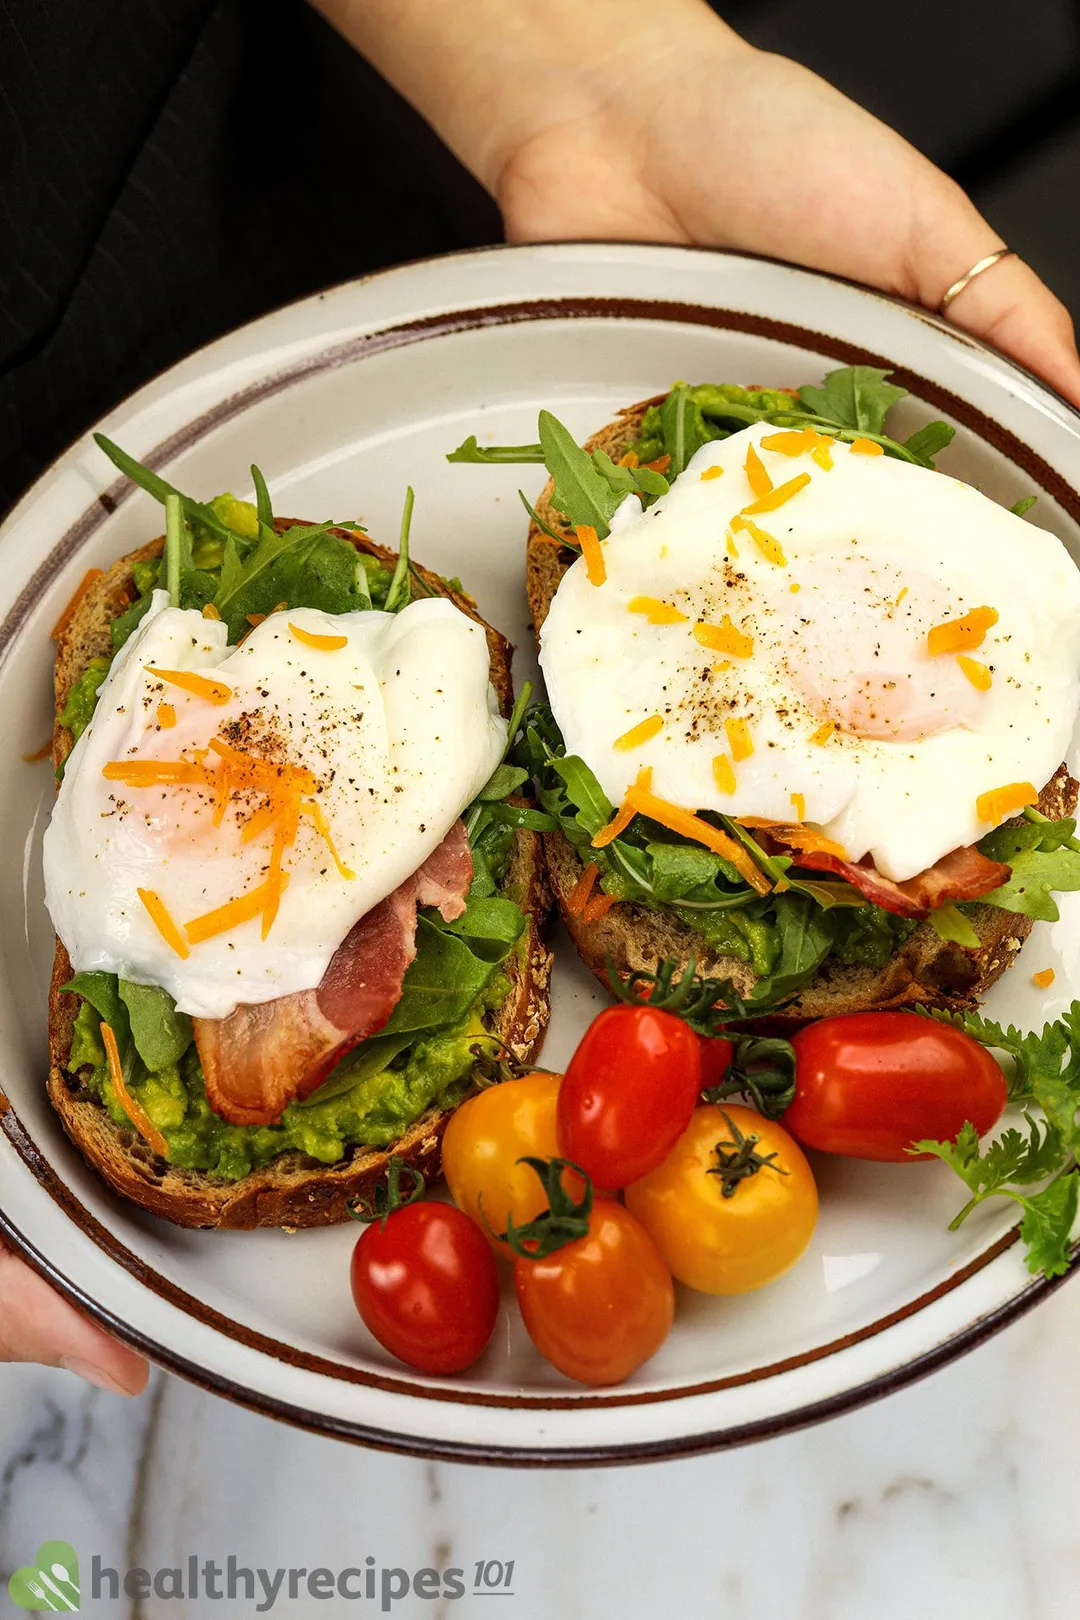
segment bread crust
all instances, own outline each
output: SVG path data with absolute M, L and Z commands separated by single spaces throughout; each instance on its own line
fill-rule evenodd
M 927 921 L 921 923 L 881 969 L 828 961 L 796 998 L 768 1016 L 770 1025 L 794 1027 L 811 1019 L 859 1010 L 903 1008 L 918 1005 L 954 1010 L 972 1009 L 1012 963 L 1032 928 L 1032 918 L 977 903 L 968 914 L 981 943 L 977 949 L 942 940 Z M 701 972 L 729 980 L 745 995 L 756 980 L 752 969 L 740 960 L 712 953 L 698 934 L 672 914 L 621 901 L 598 920 L 588 924 L 569 912 L 567 901 L 584 868 L 577 852 L 560 831 L 543 834 L 551 887 L 564 925 L 586 965 L 608 988 L 608 958 L 621 978 L 635 971 L 651 971 L 667 956 L 685 965 L 693 955 Z M 530 519 L 526 561 L 528 597 L 536 640 L 558 586 L 572 560 Z M 645 411 L 665 395 L 631 405 L 586 442 L 586 450 L 602 449 L 616 462 L 639 436 Z M 1071 814 L 1077 805 L 1078 785 L 1063 764 L 1043 790 L 1037 808 L 1051 819 Z M 549 479 L 536 504 L 537 514 L 553 528 L 560 528 L 560 517 L 552 505 L 554 483 Z
M 452 1109 L 432 1107 L 387 1149 L 351 1148 L 339 1163 L 327 1166 L 291 1150 L 237 1182 L 169 1165 L 130 1127 L 117 1125 L 97 1097 L 67 1068 L 79 998 L 60 992 L 72 975 L 67 951 L 58 939 L 49 998 L 49 1096 L 71 1141 L 116 1192 L 154 1214 L 186 1228 L 252 1229 L 269 1225 L 293 1229 L 336 1224 L 348 1219 L 347 1202 L 370 1196 L 393 1153 L 430 1178 L 441 1172 L 441 1136 Z M 486 1022 L 519 1060 L 528 1063 L 538 1052 L 549 1020 L 552 955 L 542 938 L 551 900 L 539 834 L 518 829 L 504 887 L 523 908 L 527 929 L 504 969 L 512 984 L 507 999 Z M 73 684 L 92 657 L 113 654 L 109 625 L 134 596 L 132 564 L 161 553 L 164 540 L 160 537 L 117 562 L 90 586 L 58 641 L 54 677 L 57 718 Z M 428 589 L 447 597 L 486 630 L 492 678 L 504 715 L 512 709 L 511 644 L 481 618 L 471 597 L 450 588 L 439 576 L 417 565 L 416 571 Z M 349 530 L 334 530 L 365 553 L 392 567 L 397 554 Z M 58 767 L 72 747 L 72 734 L 56 720 L 53 741 L 53 761 Z M 293 520 L 278 519 L 279 529 Z

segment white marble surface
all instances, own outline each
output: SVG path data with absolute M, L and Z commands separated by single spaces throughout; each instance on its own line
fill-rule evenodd
M 523 1472 L 426 1463 L 353 1448 L 274 1424 L 162 1375 L 136 1403 L 84 1388 L 64 1372 L 0 1367 L 0 1614 L 7 1614 L 6 1575 L 46 1538 L 68 1538 L 80 1552 L 85 1590 L 92 1553 L 114 1568 L 186 1566 L 190 1556 L 251 1566 L 362 1567 L 370 1554 L 380 1567 L 464 1566 L 469 1590 L 461 1600 L 403 1598 L 390 1611 L 403 1619 L 485 1616 L 492 1603 L 471 1593 L 476 1559 L 514 1559 L 513 1595 L 496 1608 L 511 1620 L 650 1620 L 668 1614 L 751 1620 L 1074 1620 L 1080 1609 L 1080 1408 L 1074 1377 L 1080 1341 L 1080 1287 L 1070 1283 L 1032 1314 L 965 1359 L 900 1395 L 815 1429 L 726 1454 L 633 1469 Z M 258 1610 L 240 1598 L 85 1602 L 82 1612 L 115 1620 L 232 1620 Z M 380 1601 L 289 1599 L 284 1589 L 269 1612 L 292 1619 L 382 1612 Z

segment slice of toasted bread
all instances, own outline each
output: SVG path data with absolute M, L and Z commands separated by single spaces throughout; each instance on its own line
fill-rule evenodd
M 59 991 L 72 974 L 65 947 L 58 940 L 49 1001 L 50 1097 L 72 1142 L 115 1190 L 137 1204 L 184 1227 L 246 1229 L 264 1226 L 309 1227 L 346 1221 L 348 1200 L 368 1196 L 385 1172 L 391 1152 L 430 1177 L 439 1173 L 441 1135 L 452 1109 L 432 1107 L 388 1149 L 351 1148 L 339 1163 L 329 1166 L 290 1150 L 237 1182 L 169 1165 L 131 1128 L 117 1125 L 92 1090 L 67 1068 L 79 998 Z M 541 936 L 551 900 L 538 833 L 518 830 L 503 890 L 518 902 L 527 917 L 526 933 L 504 970 L 512 983 L 508 997 L 487 1023 L 520 1061 L 529 1062 L 539 1048 L 548 1023 L 552 957 Z M 119 561 L 89 587 L 58 642 L 55 671 L 56 713 L 62 712 L 70 688 L 93 655 L 111 656 L 110 622 L 134 596 L 132 563 L 161 553 L 160 538 Z M 509 642 L 482 620 L 471 598 L 450 588 L 438 575 L 417 566 L 417 572 L 428 589 L 445 596 L 486 629 L 491 663 L 491 678 L 505 714 L 513 702 Z M 397 555 L 350 531 L 334 531 L 391 567 Z M 71 733 L 56 721 L 53 756 L 58 766 L 73 746 Z
M 942 940 L 928 922 L 922 922 L 882 968 L 827 962 L 814 980 L 780 1011 L 769 1015 L 771 1023 L 790 1023 L 853 1011 L 922 1005 L 958 1010 L 973 1007 L 1013 961 L 1032 926 L 1032 918 L 979 904 L 968 913 L 981 944 L 975 949 Z M 711 954 L 699 935 L 672 914 L 631 903 L 620 903 L 591 924 L 570 913 L 566 903 L 583 869 L 577 852 L 559 831 L 543 835 L 552 889 L 565 925 L 582 958 L 597 977 L 606 984 L 608 957 L 619 974 L 654 970 L 658 961 L 671 956 L 684 965 L 693 954 L 702 973 L 729 979 L 743 995 L 754 985 L 754 971 L 738 959 Z M 530 520 L 527 554 L 527 588 L 532 620 L 537 637 L 562 577 L 574 559 Z M 586 442 L 587 450 L 603 449 L 616 463 L 639 436 L 645 411 L 663 396 L 631 406 Z M 1043 790 L 1037 808 L 1053 819 L 1073 813 L 1079 788 L 1063 765 Z M 553 481 L 549 481 L 535 505 L 539 517 L 559 530 L 562 519 L 552 505 Z

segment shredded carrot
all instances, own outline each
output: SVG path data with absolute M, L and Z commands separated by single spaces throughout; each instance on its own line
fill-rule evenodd
M 894 609 L 899 606 L 906 595 L 909 594 L 909 588 L 905 586 L 901 589 L 892 605 Z
M 748 721 L 740 718 L 726 718 L 725 727 L 733 760 L 738 763 L 750 757 L 755 752 Z
M 747 658 L 752 655 L 754 647 L 754 638 L 737 629 L 733 624 L 729 615 L 724 614 L 719 626 L 701 622 L 695 624 L 693 634 L 699 644 L 712 650 L 721 652 L 734 657 Z
M 663 719 L 658 713 L 642 721 L 614 740 L 612 747 L 620 751 L 629 751 L 641 745 L 657 735 L 664 725 Z
M 745 531 L 750 535 L 767 561 L 778 566 L 787 566 L 787 558 L 779 542 L 770 534 L 761 528 L 743 514 L 739 514 L 732 519 L 731 528 Z
M 979 795 L 976 801 L 976 813 L 981 821 L 996 824 L 1023 808 L 1038 803 L 1038 794 L 1031 783 L 1011 783 Z
M 639 464 L 639 459 L 637 454 L 633 449 L 628 449 L 619 459 L 617 466 L 629 468 L 636 468 Z
M 217 622 L 221 622 L 221 614 L 212 602 L 206 602 L 202 609 L 202 615 L 209 620 Z
M 100 568 L 90 568 L 85 575 L 51 630 L 50 639 L 57 641 L 67 628 L 91 584 L 98 578 L 102 577 L 104 571 Z
M 823 746 L 829 742 L 836 729 L 835 722 L 827 720 L 811 734 L 810 742 L 819 746 Z
M 673 804 L 636 785 L 628 791 L 626 805 L 635 812 L 645 815 L 671 830 L 693 841 L 701 843 L 733 864 L 750 886 L 760 893 L 768 893 L 771 887 L 768 880 L 737 841 L 691 812 Z
M 989 667 L 978 661 L 958 653 L 957 663 L 962 672 L 971 684 L 979 691 L 989 691 L 992 685 L 992 673 Z
M 189 942 L 194 945 L 233 929 L 265 913 L 273 889 L 283 889 L 288 883 L 288 874 L 281 874 L 275 885 L 269 878 L 255 888 L 215 909 L 192 920 L 183 926 Z
M 625 801 L 610 822 L 595 835 L 591 841 L 591 846 L 596 849 L 605 847 L 626 830 L 636 813 Z M 652 771 L 651 766 L 643 766 L 639 772 L 636 781 L 636 787 L 647 790 L 651 787 Z
M 217 705 L 227 703 L 233 695 L 232 689 L 224 683 L 193 671 L 165 670 L 146 665 L 146 673 L 169 684 L 174 685 L 194 696 Z
M 148 889 L 138 888 L 137 893 L 156 928 L 164 940 L 179 957 L 186 960 L 190 955 L 189 948 L 165 904 L 157 893 Z
M 726 546 L 727 554 L 732 558 L 737 560 L 739 557 L 738 549 L 733 534 L 729 528 L 726 538 Z
M 736 791 L 737 782 L 731 758 L 725 754 L 717 754 L 712 761 L 712 770 L 714 781 L 718 790 L 722 793 L 730 795 Z
M 806 852 L 820 851 L 834 855 L 844 860 L 848 859 L 848 852 L 842 845 L 828 837 L 817 828 L 799 823 L 795 825 L 781 824 L 775 828 L 774 835 L 777 840 L 799 851 Z
M 174 706 L 162 700 L 157 707 L 156 716 L 159 727 L 166 729 L 174 727 L 176 723 L 176 712 Z
M 659 474 L 665 474 L 670 466 L 671 458 L 670 453 L 665 453 L 650 462 L 643 464 L 646 468 Z
M 793 594 L 799 593 L 801 589 L 801 585 L 797 582 L 792 582 L 789 586 L 789 592 Z
M 945 621 L 931 628 L 926 639 L 929 656 L 937 656 L 944 653 L 968 652 L 977 649 L 983 641 L 987 632 L 998 622 L 999 616 L 995 608 L 983 605 L 972 610 L 958 619 Z
M 51 738 L 34 752 L 23 754 L 22 758 L 25 763 L 36 763 L 48 757 L 52 751 L 53 744 Z
M 566 909 L 573 917 L 582 914 L 589 899 L 599 871 L 597 863 L 591 860 L 585 866 L 580 876 L 575 883 L 566 901 Z
M 812 450 L 811 455 L 816 464 L 824 470 L 833 470 L 834 464 L 832 454 L 831 443 L 827 441 L 818 445 Z
M 746 507 L 740 515 L 744 517 L 774 511 L 790 500 L 811 482 L 810 473 L 802 472 L 786 483 L 775 488 Z
M 1039 989 L 1046 989 L 1053 983 L 1056 976 L 1054 969 L 1050 968 L 1033 973 L 1033 982 Z
M 606 568 L 602 548 L 597 536 L 596 529 L 592 525 L 580 524 L 574 528 L 585 560 L 587 576 L 591 584 L 598 586 L 606 581 Z
M 134 1127 L 161 1157 L 168 1158 L 168 1144 L 163 1134 L 154 1124 L 146 1112 L 129 1091 L 125 1082 L 115 1035 L 110 1025 L 103 1020 L 99 1026 L 107 1057 L 110 1081 L 118 1101 Z
M 288 627 L 293 636 L 306 646 L 317 650 L 332 651 L 339 650 L 348 645 L 348 635 L 321 634 L 308 631 L 294 624 L 290 620 Z
M 356 873 L 345 865 L 341 860 L 331 835 L 328 823 L 320 805 L 315 800 L 307 800 L 301 803 L 301 813 L 309 817 L 328 846 L 333 860 L 340 876 L 347 881 L 355 880 Z
M 246 615 L 247 621 L 252 628 L 258 627 L 269 615 L 265 614 L 256 613 Z
M 772 479 L 753 445 L 749 445 L 745 462 L 745 470 L 753 495 L 759 499 L 768 495 L 774 488 Z
M 881 456 L 884 452 L 883 447 L 876 442 L 860 436 L 851 443 L 851 452 L 871 456 Z
M 597 893 L 589 901 L 582 913 L 582 921 L 588 925 L 601 919 L 616 903 L 616 897 L 603 893 Z
M 762 439 L 761 444 L 763 448 L 792 457 L 797 457 L 810 451 L 822 436 L 818 435 L 813 428 L 804 428 L 779 431 Z
M 640 595 L 631 599 L 627 605 L 630 612 L 645 615 L 649 624 L 668 624 L 687 621 L 687 615 L 671 605 L 655 597 Z
M 797 821 L 801 823 L 805 820 L 805 796 L 801 793 L 792 793 L 790 797 Z
M 701 481 L 711 481 L 723 475 L 724 468 L 717 464 L 715 464 L 702 471 L 700 475 Z

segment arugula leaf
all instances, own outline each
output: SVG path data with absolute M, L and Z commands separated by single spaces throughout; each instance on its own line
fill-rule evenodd
M 957 943 L 968 948 L 978 948 L 981 942 L 977 933 L 969 920 L 954 903 L 947 903 L 934 908 L 929 912 L 928 919 L 933 929 L 941 939 Z
M 162 988 L 118 979 L 118 993 L 127 1010 L 131 1035 L 140 1058 L 150 1072 L 159 1072 L 178 1063 L 193 1040 L 192 1021 L 188 1015 L 178 1011 L 172 997 Z
M 607 480 L 613 491 L 623 498 L 628 494 L 639 494 L 652 499 L 668 493 L 670 487 L 668 479 L 652 468 L 637 466 L 633 467 L 616 464 L 604 450 L 591 451 L 591 459 L 596 470 Z
M 821 387 L 805 386 L 798 390 L 799 400 L 812 412 L 842 427 L 856 429 L 863 433 L 879 434 L 883 431 L 885 416 L 892 405 L 905 395 L 907 390 L 887 382 L 888 371 L 866 366 L 852 366 L 837 369 L 827 374 Z
M 250 472 L 256 496 L 256 511 L 259 528 L 272 531 L 274 527 L 274 517 L 270 495 L 264 478 L 260 469 L 252 463 Z
M 1059 911 L 1050 891 L 1073 892 L 1080 889 L 1080 843 L 1074 837 L 1076 823 L 1072 817 L 1058 822 L 1030 818 L 1018 826 L 1004 825 L 984 837 L 977 845 L 981 852 L 1010 866 L 1012 874 L 1005 884 L 981 897 L 983 903 L 1048 921 L 1057 921 Z
M 127 1009 L 120 997 L 117 976 L 102 972 L 80 972 L 61 987 L 61 992 L 78 994 L 93 1007 L 102 1020 L 110 1024 L 116 1036 L 118 1047 L 122 1054 L 130 1038 L 130 1027 Z
M 1038 500 L 1038 495 L 1031 495 L 1020 499 L 1008 508 L 1011 513 L 1019 517 L 1025 516 L 1027 512 L 1035 506 Z
M 383 611 L 396 613 L 411 601 L 411 586 L 408 572 L 409 564 L 409 539 L 414 502 L 414 491 L 412 486 L 407 486 L 400 527 L 398 559 L 383 604 Z
M 179 496 L 184 516 L 188 524 L 197 524 L 224 539 L 233 531 L 221 518 L 211 505 L 198 502 L 184 495 L 159 475 L 139 462 L 101 433 L 93 433 L 95 443 L 130 480 L 163 504 L 170 494 Z
M 575 537 L 568 534 L 560 534 L 543 519 L 528 500 L 523 491 L 519 489 L 518 494 L 521 501 L 530 517 L 544 533 L 560 545 L 580 556 L 581 549 Z
M 514 446 L 505 445 L 481 447 L 475 435 L 470 435 L 452 452 L 446 454 L 446 461 L 453 463 L 467 463 L 488 465 L 526 463 L 543 463 L 546 458 L 541 444 Z
M 376 1035 L 367 1038 L 333 1069 L 328 1077 L 315 1091 L 305 1098 L 295 1100 L 291 1106 L 303 1109 L 313 1107 L 342 1095 L 386 1069 L 395 1057 L 413 1043 L 415 1036 L 411 1032 L 394 1035 Z
M 776 918 L 780 947 L 779 958 L 769 973 L 756 982 L 750 994 L 750 1002 L 779 1000 L 792 995 L 814 975 L 829 953 L 834 938 L 821 910 L 806 897 L 786 892 L 774 897 L 772 903 Z
M 597 468 L 590 455 L 579 446 L 562 423 L 548 411 L 539 412 L 539 431 L 545 462 L 555 484 L 553 503 L 573 525 L 591 525 L 601 539 L 610 534 L 610 520 L 623 498 Z
M 421 913 L 417 920 L 417 954 L 406 972 L 401 997 L 381 1033 L 388 1035 L 441 1028 L 462 1021 L 494 972 L 494 965 L 477 957 L 463 940 L 434 923 Z
M 956 429 L 944 421 L 936 420 L 926 424 L 904 441 L 904 447 L 922 465 L 933 470 L 935 465 L 933 458 L 950 444 L 955 436 Z
M 694 454 L 715 436 L 706 424 L 700 404 L 693 390 L 684 382 L 677 382 L 659 407 L 659 430 L 671 459 L 668 471 L 672 480 L 682 472 Z
M 465 912 L 451 923 L 443 925 L 448 932 L 466 940 L 473 954 L 485 961 L 497 964 L 505 959 L 523 932 L 526 926 L 524 914 L 513 901 L 503 896 L 475 897 L 470 895 Z

